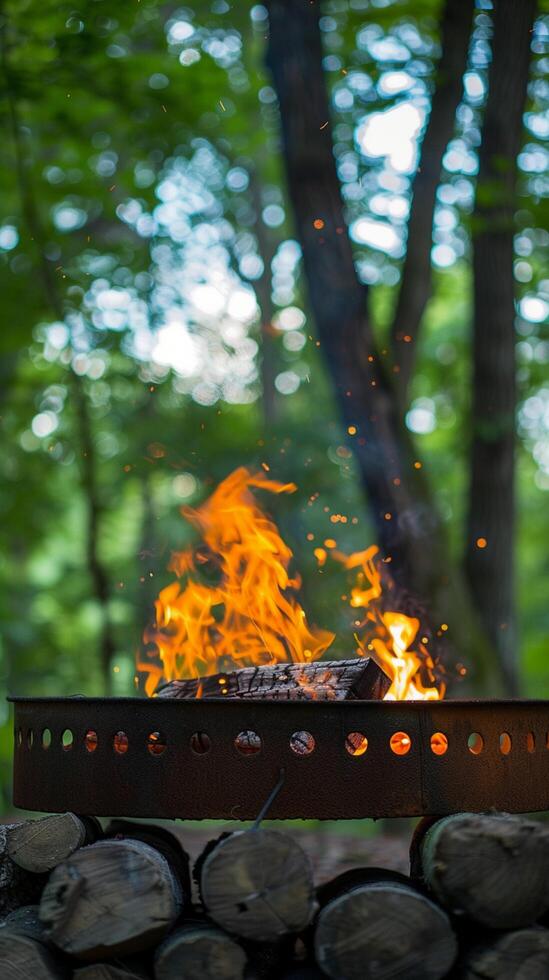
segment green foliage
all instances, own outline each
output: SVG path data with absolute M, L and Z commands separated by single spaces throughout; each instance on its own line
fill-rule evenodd
M 286 204 L 276 102 L 263 66 L 266 25 L 264 9 L 218 0 L 176 10 L 155 0 L 108 5 L 102 0 L 84 0 L 77 6 L 53 0 L 7 0 L 2 9 L 2 119 L 5 135 L 0 148 L 0 257 L 3 327 L 0 333 L 0 414 L 5 447 L 0 457 L 0 618 L 1 694 L 100 694 L 107 686 L 98 651 L 106 618 L 114 639 L 111 689 L 118 694 L 135 691 L 135 656 L 158 589 L 170 580 L 166 567 L 170 552 L 190 536 L 177 507 L 197 502 L 236 465 L 268 465 L 274 477 L 299 483 L 297 495 L 276 501 L 275 515 L 303 576 L 303 599 L 312 621 L 349 635 L 341 598 L 346 586 L 335 564 L 319 570 L 312 550 L 330 536 L 349 552 L 370 544 L 372 529 L 307 315 L 292 222 Z M 390 171 L 386 157 L 361 153 L 356 130 L 367 117 L 410 100 L 424 112 L 432 85 L 439 3 L 417 0 L 391 4 L 335 1 L 325 5 L 326 75 L 333 101 L 335 150 L 349 221 L 365 216 L 396 232 L 396 245 L 388 250 L 356 240 L 357 268 L 370 287 L 381 348 L 394 306 L 411 172 Z M 456 555 L 461 554 L 469 431 L 470 216 L 482 99 L 464 99 L 455 131 L 461 164 L 447 157 L 434 240 L 454 250 L 454 261 L 438 268 L 420 346 L 409 421 L 444 514 Z M 517 317 L 521 401 L 519 577 L 526 691 L 548 694 L 543 645 L 547 629 L 547 412 L 546 367 L 549 343 L 538 307 Z M 548 302 L 541 256 L 547 205 L 536 155 L 543 152 L 541 50 L 538 43 L 533 65 L 527 136 L 530 156 L 521 166 L 522 209 L 517 217 L 517 287 L 521 296 Z M 107 603 L 100 602 L 89 567 L 90 507 L 98 512 L 94 543 L 110 589 Z M 276 419 L 265 425 L 259 368 L 262 353 L 276 375 Z M 478 12 L 473 70 L 486 78 L 487 13 Z M 174 322 L 181 331 L 181 349 L 159 356 L 161 331 Z M 6 785 L 11 747 L 6 708 L 1 708 L 0 751 Z M 330 522 L 334 513 L 348 516 L 347 524 Z M 259 305 L 267 330 L 259 331 Z

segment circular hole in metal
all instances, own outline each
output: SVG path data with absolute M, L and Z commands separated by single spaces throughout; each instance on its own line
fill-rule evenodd
M 61 740 L 62 742 L 62 746 L 65 751 L 72 749 L 74 740 L 73 732 L 69 729 L 65 729 L 62 734 Z
M 51 732 L 49 728 L 45 728 L 42 732 L 41 739 L 43 749 L 47 750 L 50 748 L 52 740 L 52 736 Z
M 85 735 L 84 740 L 84 744 L 87 751 L 91 753 L 95 751 L 98 745 L 98 737 L 96 731 L 92 730 L 88 730 Z
M 199 731 L 192 734 L 190 739 L 191 749 L 197 754 L 206 754 L 211 749 L 211 740 L 208 734 L 204 732 Z
M 394 754 L 402 756 L 407 754 L 410 750 L 412 742 L 410 736 L 404 732 L 395 732 L 390 739 L 390 747 Z
M 440 756 L 446 754 L 448 747 L 448 738 L 443 732 L 436 732 L 431 736 L 430 745 L 432 752 L 436 755 Z
M 529 732 L 526 737 L 526 742 L 527 750 L 530 754 L 535 752 L 535 737 L 533 733 Z
M 479 755 L 483 751 L 484 745 L 484 739 L 479 733 L 475 732 L 469 735 L 467 742 L 468 748 L 470 752 L 474 755 Z
M 366 736 L 359 732 L 351 732 L 346 735 L 345 742 L 345 749 L 352 757 L 358 757 L 362 755 L 367 751 L 368 745 L 368 740 Z
M 113 741 L 114 749 L 118 754 L 124 754 L 128 751 L 129 743 L 128 736 L 122 731 L 120 731 L 115 734 Z
M 244 730 L 237 735 L 234 741 L 234 745 L 239 752 L 244 755 L 253 755 L 259 753 L 262 747 L 262 742 L 260 736 L 255 732 L 251 730 Z
M 16 742 L 18 747 L 21 747 L 23 739 L 23 735 L 22 730 L 23 729 L 19 728 L 16 733 Z
M 506 755 L 510 753 L 512 746 L 512 740 L 510 734 L 506 732 L 502 732 L 499 737 L 499 746 L 501 754 Z
M 316 743 L 312 733 L 305 731 L 295 731 L 290 738 L 290 747 L 293 752 L 298 755 L 303 756 L 309 755 L 314 751 Z
M 157 756 L 162 754 L 167 747 L 167 740 L 160 732 L 156 731 L 149 734 L 147 740 L 147 747 L 151 755 Z
M 34 742 L 34 733 L 33 729 L 29 729 L 27 732 L 27 745 L 29 750 L 32 749 Z

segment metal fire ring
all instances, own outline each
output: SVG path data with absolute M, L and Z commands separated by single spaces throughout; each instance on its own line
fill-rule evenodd
M 549 701 L 503 701 L 381 702 L 359 701 L 303 702 L 143 699 L 142 698 L 13 698 L 15 730 L 14 803 L 24 809 L 59 812 L 69 809 L 83 814 L 169 818 L 255 819 L 284 771 L 284 782 L 269 811 L 269 817 L 331 819 L 449 814 L 460 810 L 524 812 L 549 810 Z M 390 743 L 405 747 L 406 754 L 395 754 Z

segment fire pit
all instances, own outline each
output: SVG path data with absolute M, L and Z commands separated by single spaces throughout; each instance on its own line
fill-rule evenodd
M 346 556 L 330 538 L 314 551 L 322 569 L 330 553 L 348 577 L 342 597 L 351 618 L 340 646 L 357 651 L 354 660 L 324 659 L 337 634 L 310 623 L 297 597 L 301 578 L 288 572 L 293 556 L 270 517 L 261 509 L 252 491 L 284 494 L 297 488 L 239 468 L 224 480 L 198 509 L 182 508 L 185 517 L 201 537 L 201 544 L 172 554 L 169 567 L 178 579 L 158 593 L 155 623 L 145 631 L 146 649 L 138 666 L 147 676 L 145 690 L 152 698 L 15 698 L 15 803 L 23 808 L 57 812 L 77 807 L 80 814 L 180 818 L 255 819 L 267 804 L 272 818 L 349 818 L 407 816 L 497 809 L 520 812 L 549 809 L 549 703 L 540 701 L 441 701 L 445 686 L 431 633 L 420 628 L 420 619 L 400 611 L 399 595 L 375 546 Z
M 525 812 L 549 809 L 549 704 L 544 701 L 316 701 L 294 702 L 209 699 L 178 701 L 163 698 L 14 698 L 15 712 L 14 803 L 21 808 L 55 812 L 77 808 L 82 814 L 177 818 L 255 819 L 282 776 L 282 785 L 268 812 L 272 818 L 308 818 L 329 819 L 450 814 L 459 810 Z

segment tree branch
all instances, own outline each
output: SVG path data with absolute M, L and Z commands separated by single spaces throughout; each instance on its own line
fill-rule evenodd
M 473 239 L 474 300 L 471 474 L 465 568 L 475 602 L 489 637 L 500 655 L 509 694 L 517 691 L 517 639 L 514 592 L 514 548 L 515 502 L 514 477 L 516 388 L 513 246 L 517 161 L 523 129 L 523 113 L 529 74 L 531 32 L 536 11 L 536 0 L 498 0 L 494 7 L 492 55 L 488 96 L 482 132 Z
M 407 394 L 413 371 L 421 321 L 431 293 L 432 270 L 431 264 L 432 230 L 437 190 L 440 180 L 443 156 L 454 129 L 455 114 L 462 94 L 462 79 L 465 72 L 474 6 L 473 0 L 446 0 L 440 25 L 441 55 L 438 63 L 431 109 L 421 147 L 419 163 L 412 185 L 411 209 L 408 224 L 407 247 L 391 330 L 391 339 L 394 362 L 398 369 L 395 380 L 401 412 L 407 408 Z

